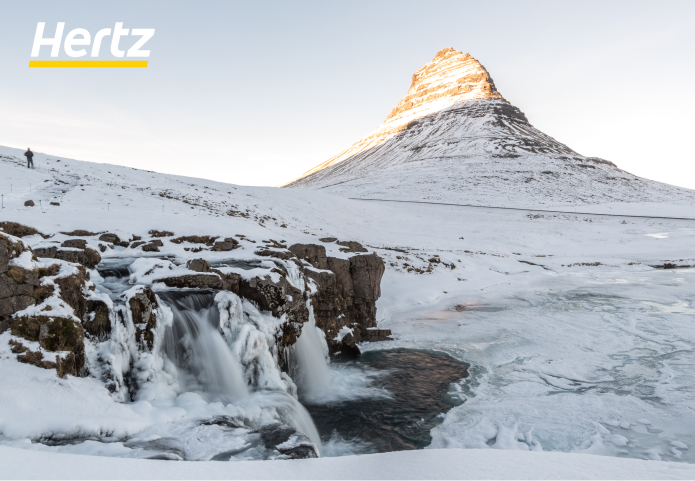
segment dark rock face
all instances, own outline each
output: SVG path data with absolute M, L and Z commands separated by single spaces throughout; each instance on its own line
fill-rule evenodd
M 349 269 L 354 290 L 353 293 L 353 310 L 355 322 L 359 323 L 365 328 L 376 327 L 376 311 L 375 302 L 381 296 L 380 284 L 385 268 L 383 260 L 375 254 L 363 255 L 350 257 L 350 265 Z
M 107 338 L 111 331 L 111 325 L 108 306 L 102 300 L 86 300 L 86 313 L 83 317 L 83 326 L 86 332 L 95 337 L 99 340 L 103 340 Z
M 34 292 L 39 285 L 38 272 L 30 271 L 17 266 L 9 266 L 10 261 L 23 253 L 26 248 L 21 242 L 13 242 L 10 238 L 0 234 L 0 333 L 10 328 L 10 316 L 16 312 L 35 304 Z
M 339 351 L 353 356 L 357 350 L 355 343 L 363 341 L 386 340 L 387 334 L 376 335 L 371 328 L 376 328 L 376 301 L 381 296 L 380 284 L 385 268 L 383 260 L 375 254 L 353 256 L 349 260 L 325 256 L 325 247 L 318 245 L 307 245 L 297 244 L 288 248 L 301 259 L 305 260 L 323 272 L 318 272 L 308 268 L 304 270 L 305 276 L 316 283 L 318 291 L 312 298 L 312 302 L 317 326 L 325 332 L 329 347 L 334 352 Z M 342 327 L 352 328 L 354 333 L 345 335 L 341 341 L 334 341 Z
M 309 320 L 309 313 L 305 303 L 304 295 L 302 291 L 294 287 L 282 275 L 276 284 L 269 275 L 262 278 L 256 277 L 249 280 L 241 279 L 239 287 L 239 295 L 256 303 L 261 310 L 270 311 L 276 317 L 280 317 L 284 314 L 287 314 L 288 321 L 293 324 L 292 334 L 288 333 L 287 339 L 292 345 L 301 331 L 301 325 Z
M 144 287 L 142 291 L 130 298 L 128 303 L 130 307 L 134 324 L 136 328 L 136 339 L 143 350 L 151 351 L 154 343 L 154 330 L 157 324 L 157 320 L 156 311 L 158 304 L 155 294 L 149 287 Z
M 305 260 L 318 269 L 328 269 L 328 264 L 325 247 L 324 246 L 308 244 L 296 244 L 289 247 L 289 250 L 299 258 Z

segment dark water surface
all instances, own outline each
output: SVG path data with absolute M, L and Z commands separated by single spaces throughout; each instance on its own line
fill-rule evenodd
M 447 412 L 459 402 L 448 394 L 451 383 L 455 383 L 468 376 L 467 365 L 443 353 L 405 349 L 383 351 L 373 351 L 362 354 L 357 360 L 344 363 L 354 367 L 364 367 L 388 372 L 377 380 L 377 387 L 383 387 L 392 394 L 392 399 L 360 399 L 320 405 L 305 404 L 315 423 L 322 440 L 327 440 L 336 433 L 347 440 L 357 438 L 372 444 L 376 452 L 422 449 L 431 443 L 430 430 L 440 422 L 439 414 Z M 332 363 L 340 364 L 340 361 L 331 360 Z

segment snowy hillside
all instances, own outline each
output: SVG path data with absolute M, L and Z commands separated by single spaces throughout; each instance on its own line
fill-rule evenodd
M 399 200 L 416 200 L 505 207 L 546 208 L 621 202 L 651 202 L 694 203 L 694 191 L 639 178 L 602 159 L 582 156 L 533 127 L 521 111 L 502 98 L 485 68 L 469 55 L 450 49 L 445 49 L 413 76 L 412 84 L 406 96 L 377 130 L 335 157 L 309 171 L 284 187 L 318 189 L 345 197 Z
M 0 190 L 4 197 L 0 222 L 13 221 L 40 231 L 20 240 L 36 251 L 79 239 L 102 256 L 97 268 L 88 269 L 94 294 L 123 314 L 122 295 L 129 301 L 149 287 L 159 299 L 160 330 L 148 352 L 132 350 L 125 327 L 115 339 L 87 338 L 85 355 L 90 375 L 58 378 L 55 371 L 17 362 L 9 330 L 0 335 L 0 455 L 11 476 L 21 476 L 25 465 L 62 466 L 52 477 L 76 477 L 73 465 L 96 477 L 88 457 L 75 461 L 73 455 L 241 462 L 238 470 L 218 471 L 226 463 L 188 463 L 182 476 L 297 477 L 371 477 L 363 470 L 348 471 L 354 465 L 373 467 L 372 477 L 389 477 L 388 463 L 404 464 L 403 457 L 439 466 L 440 477 L 454 477 L 460 449 L 501 450 L 471 459 L 473 477 L 640 477 L 692 477 L 691 463 L 695 462 L 695 413 L 692 405 L 695 292 L 695 221 L 414 204 L 362 201 L 331 194 L 331 190 L 249 187 L 35 154 L 36 170 L 27 170 L 20 150 L 2 147 L 0 151 Z M 225 274 L 278 276 L 279 267 L 293 284 L 302 280 L 290 260 L 260 256 L 260 249 L 281 253 L 294 243 L 322 245 L 327 255 L 345 261 L 350 255 L 334 239 L 359 242 L 385 261 L 376 315 L 379 328 L 392 329 L 393 341 L 359 343 L 365 359 L 380 353 L 427 352 L 468 364 L 468 376 L 444 382 L 445 408 L 427 414 L 425 451 L 412 457 L 378 450 L 378 436 L 369 438 L 325 431 L 317 433 L 321 409 L 343 414 L 370 400 L 381 406 L 400 391 L 380 383 L 396 368 L 342 363 L 335 359 L 311 374 L 325 381 L 310 404 L 302 396 L 302 375 L 288 377 L 269 357 L 280 320 L 247 300 L 239 302 L 229 293 L 197 295 L 189 303 L 157 283 L 167 275 L 195 275 L 188 262 L 202 257 Z M 173 363 L 176 350 L 166 346 L 176 326 L 204 332 L 197 353 L 209 353 L 208 366 L 240 365 L 239 370 L 215 370 L 241 397 L 223 402 L 206 396 L 204 389 Z M 252 465 L 243 460 L 273 458 L 258 440 L 260 432 L 279 417 L 320 447 L 322 458 Z M 626 202 L 599 192 L 602 212 L 693 217 L 691 204 L 666 197 L 674 188 L 653 184 L 648 202 Z M 214 236 L 237 239 L 233 251 L 215 251 L 204 245 L 172 242 L 178 236 Z M 117 459 L 124 477 L 153 477 L 159 461 Z M 524 123 L 498 98 L 487 99 L 489 80 L 480 78 L 477 99 L 447 107 L 486 104 L 511 111 L 519 129 Z M 558 160 L 565 147 L 535 132 L 534 145 L 556 150 L 542 158 Z M 615 168 L 584 159 L 576 172 L 597 175 Z M 298 434 L 281 449 L 302 450 L 312 443 Z M 99 240 L 105 232 L 134 241 L 125 247 Z M 132 360 L 142 379 L 117 382 Z M 48 260 L 23 257 L 19 264 L 46 270 Z M 512 190 L 495 183 L 494 198 L 512 198 Z M 401 389 L 415 397 L 420 388 L 412 381 Z M 399 430 L 417 429 L 419 419 L 397 426 Z M 318 415 L 307 418 L 298 400 Z M 203 321 L 207 316 L 219 323 L 219 331 Z M 249 386 L 238 386 L 239 377 L 253 379 Z M 310 359 L 313 368 L 322 363 L 322 355 Z M 233 425 L 228 419 L 243 419 L 248 425 Z M 392 119 L 409 113 L 408 103 Z M 428 472 L 413 469 L 414 477 L 428 476 Z

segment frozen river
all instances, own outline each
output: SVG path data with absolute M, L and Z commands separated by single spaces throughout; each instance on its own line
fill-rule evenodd
M 523 286 L 495 286 L 466 298 L 412 310 L 391 313 L 381 325 L 394 330 L 396 346 L 443 350 L 470 364 L 471 376 L 455 386 L 464 402 L 447 413 L 440 425 L 432 429 L 432 447 L 491 448 L 580 452 L 640 458 L 695 462 L 695 353 L 695 269 L 656 270 L 637 266 L 632 270 L 597 267 L 565 268 L 562 273 L 546 273 Z

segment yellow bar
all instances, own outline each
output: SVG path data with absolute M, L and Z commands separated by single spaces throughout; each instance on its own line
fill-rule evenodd
M 67 60 L 32 60 L 28 63 L 30 68 L 127 68 L 145 68 L 148 64 L 147 60 Z

